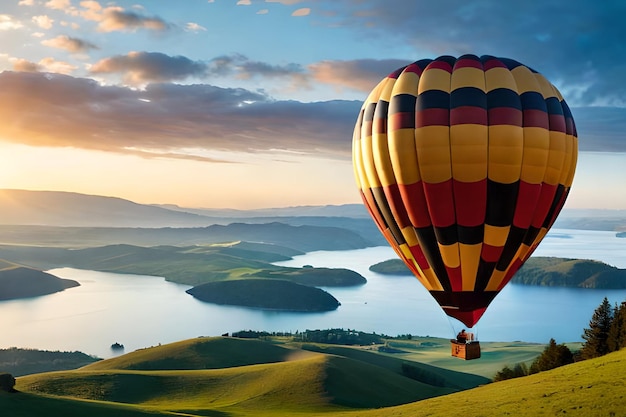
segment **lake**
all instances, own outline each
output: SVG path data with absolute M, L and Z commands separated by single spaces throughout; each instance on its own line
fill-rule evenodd
M 301 331 L 308 329 L 347 328 L 393 336 L 405 334 L 451 337 L 460 329 L 460 323 L 448 318 L 415 278 L 408 276 L 385 276 L 367 270 L 371 264 L 396 257 L 389 247 L 375 247 L 360 250 L 312 252 L 278 264 L 288 266 L 344 267 L 361 273 L 369 281 L 365 285 L 347 288 L 325 288 L 342 303 L 336 311 L 321 313 L 294 313 L 259 310 L 202 303 L 184 292 L 189 286 L 166 282 L 164 278 L 59 268 L 48 271 L 57 276 L 77 280 L 82 286 L 47 296 L 0 302 L 0 348 L 19 347 L 66 351 L 80 351 L 106 359 L 121 353 L 111 351 L 110 345 L 116 341 L 125 345 L 125 352 L 199 336 L 213 336 L 240 330 Z M 599 290 L 537 287 L 509 285 L 498 295 L 473 331 L 484 341 L 524 341 L 546 343 L 552 337 L 558 342 L 582 341 L 581 334 L 605 295 L 612 304 L 626 300 L 626 290 Z M 552 230 L 534 255 L 600 260 L 620 268 L 626 268 L 626 239 L 616 238 L 613 232 L 567 230 Z

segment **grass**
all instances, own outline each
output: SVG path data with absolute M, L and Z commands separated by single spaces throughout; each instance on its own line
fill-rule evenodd
M 626 361 L 626 350 L 526 377 L 491 384 L 466 369 L 501 360 L 499 367 L 540 352 L 544 346 L 528 344 L 491 344 L 483 358 L 471 362 L 449 357 L 453 366 L 467 371 L 461 373 L 427 364 L 444 361 L 443 352 L 450 348 L 432 337 L 399 342 L 404 354 L 382 354 L 370 348 L 307 344 L 303 346 L 282 341 L 280 345 L 265 341 L 217 337 L 193 339 L 134 352 L 115 358 L 95 363 L 73 371 L 55 372 L 19 377 L 16 388 L 22 392 L 15 394 L 0 393 L 0 410 L 12 416 L 131 416 L 159 413 L 171 415 L 236 417 L 245 416 L 286 416 L 371 417 L 384 415 L 393 417 L 450 416 L 456 411 L 465 416 L 475 417 L 506 416 L 620 416 L 626 407 L 626 382 L 623 377 Z M 406 361 L 432 375 L 439 384 L 429 384 L 404 377 L 398 370 Z M 418 356 L 424 361 L 412 361 Z

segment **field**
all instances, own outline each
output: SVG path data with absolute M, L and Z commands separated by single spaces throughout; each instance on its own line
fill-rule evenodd
M 489 381 L 497 369 L 522 361 L 532 361 L 543 349 L 542 345 L 485 343 L 481 360 L 465 361 L 450 357 L 446 340 L 430 338 L 386 341 L 386 349 L 397 353 L 382 353 L 374 346 L 345 346 L 294 342 L 279 338 L 266 340 L 214 337 L 193 339 L 137 351 L 115 358 L 91 364 L 77 370 L 36 374 L 18 378 L 16 394 L 0 393 L 0 408 L 13 416 L 139 416 L 154 414 L 196 416 L 366 416 L 449 416 L 453 409 L 466 416 L 534 416 L 547 415 L 602 416 L 619 415 L 626 404 L 623 370 L 626 365 L 626 350 L 526 377 L 495 383 Z M 402 372 L 408 366 L 413 370 L 411 379 Z

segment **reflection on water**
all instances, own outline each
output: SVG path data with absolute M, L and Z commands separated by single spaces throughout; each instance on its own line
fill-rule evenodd
M 336 311 L 320 313 L 292 313 L 251 309 L 202 303 L 184 292 L 188 286 L 166 282 L 163 278 L 118 274 L 63 268 L 48 271 L 55 275 L 80 281 L 81 286 L 43 297 L 0 302 L 0 347 L 26 347 L 52 350 L 73 351 L 77 350 L 101 357 L 110 357 L 123 353 L 109 348 L 115 342 L 123 344 L 126 352 L 141 348 L 199 336 L 218 335 L 239 330 L 300 331 L 308 329 L 347 328 L 390 335 L 407 334 L 449 337 L 457 333 L 459 323 L 450 321 L 428 293 L 415 278 L 408 276 L 384 276 L 370 272 L 368 268 L 372 264 L 396 257 L 389 247 L 378 247 L 352 251 L 314 252 L 277 264 L 292 266 L 343 267 L 357 271 L 368 279 L 367 285 L 347 288 L 327 288 L 342 304 Z M 612 303 L 626 301 L 626 290 L 591 290 L 518 286 L 509 285 L 497 297 L 474 330 L 482 340 L 546 342 L 552 337 L 560 342 L 581 340 L 582 328 L 587 327 L 592 314 L 606 295 Z M 615 233 L 561 230 L 556 236 L 548 236 L 535 255 L 596 259 L 626 269 L 626 239 L 615 238 Z

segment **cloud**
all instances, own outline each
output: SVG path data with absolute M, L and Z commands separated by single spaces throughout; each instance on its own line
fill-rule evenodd
M 156 52 L 131 52 L 126 55 L 120 55 L 104 59 L 96 63 L 92 66 L 90 71 L 94 74 L 102 74 L 121 73 L 126 82 L 133 85 L 139 85 L 151 82 L 158 82 L 178 80 L 183 80 L 190 77 L 204 75 L 207 71 L 207 65 L 198 61 L 193 61 L 183 56 L 169 56 L 165 54 Z
M 350 157 L 352 132 L 361 101 L 332 101 L 308 103 L 275 100 L 263 94 L 242 89 L 222 88 L 204 84 L 185 85 L 165 84 L 150 84 L 143 90 L 101 85 L 92 80 L 54 74 L 15 72 L 6 71 L 0 75 L 0 119 L 12 121 L 0 125 L 0 135 L 7 140 L 34 146 L 70 147 L 122 153 L 140 154 L 147 157 L 184 158 L 202 160 L 209 151 L 245 152 L 250 153 L 283 151 L 348 161 Z M 580 150 L 626 152 L 626 145 L 622 132 L 626 130 L 626 109 L 592 107 L 588 108 L 573 108 L 580 139 Z
M 185 29 L 188 31 L 193 32 L 202 32 L 207 31 L 207 29 L 197 23 L 191 22 L 190 22 L 185 25 Z
M 369 93 L 373 87 L 386 76 L 393 71 L 412 62 L 410 61 L 390 59 L 385 60 L 365 59 L 345 61 L 322 61 L 308 66 L 308 69 L 315 80 L 322 83 L 334 85 L 342 89 L 346 87 Z
M 298 9 L 292 13 L 292 16 L 298 17 L 302 16 L 306 16 L 310 14 L 311 10 L 310 8 L 302 8 Z
M 412 2 L 401 0 L 350 0 L 346 6 L 352 8 L 352 13 L 327 18 L 327 24 L 350 27 L 358 31 L 373 43 L 382 38 L 387 45 L 415 50 L 416 56 L 406 56 L 411 60 L 430 58 L 445 54 L 458 55 L 466 53 L 501 56 L 517 59 L 545 75 L 565 94 L 570 91 L 577 92 L 569 102 L 578 106 L 597 105 L 626 106 L 626 83 L 622 82 L 626 70 L 626 26 L 622 21 L 626 11 L 626 2 L 613 1 L 599 2 L 576 0 L 565 2 L 558 0 L 534 0 L 515 2 L 503 2 L 499 0 L 485 0 L 474 2 L 462 2 L 451 0 Z M 316 7 L 332 10 L 336 2 L 329 0 L 321 0 Z M 380 59 L 385 56 L 385 50 L 381 49 Z
M 38 16 L 34 16 L 32 17 L 32 21 L 39 27 L 43 29 L 49 29 L 52 27 L 54 20 L 49 17 L 50 16 L 44 15 L 40 15 Z
M 84 52 L 94 49 L 99 49 L 97 46 L 87 41 L 82 40 L 77 38 L 70 37 L 65 35 L 60 35 L 52 39 L 44 40 L 41 42 L 43 45 L 65 50 L 73 53 Z
M 348 160 L 350 156 L 352 130 L 360 102 L 340 101 L 309 103 L 273 100 L 265 95 L 241 89 L 230 89 L 201 84 L 195 85 L 151 84 L 143 90 L 100 85 L 92 80 L 52 74 L 4 72 L 0 74 L 0 118 L 13 122 L 0 125 L 0 136 L 9 140 L 35 146 L 73 147 L 123 153 L 142 152 L 144 156 L 164 156 L 195 159 L 202 158 L 185 150 L 192 149 L 245 152 L 274 152 L 278 150 Z
M 48 72 L 70 75 L 76 70 L 76 66 L 66 62 L 56 60 L 50 56 L 42 59 L 37 63 L 32 62 L 24 59 L 11 59 L 13 70 L 17 71 L 32 72 Z
M 261 9 L 256 13 L 261 15 L 268 14 L 269 12 L 269 10 L 267 9 Z
M 121 7 L 117 6 L 102 7 L 97 1 L 89 0 L 79 3 L 83 8 L 80 12 L 81 16 L 86 19 L 98 22 L 98 30 L 103 32 L 124 31 L 134 31 L 138 29 L 145 29 L 159 31 L 163 31 L 170 28 L 169 24 L 159 17 L 154 16 L 150 17 L 132 11 L 128 11 Z
M 5 14 L 0 14 L 0 31 L 7 30 L 12 30 L 21 28 L 23 26 L 20 21 L 15 20 L 12 16 Z
M 44 4 L 47 8 L 59 10 L 66 10 L 70 8 L 71 4 L 70 0 L 49 0 Z
M 285 5 L 292 5 L 297 4 L 303 2 L 303 0 L 265 0 L 266 3 L 279 3 Z

